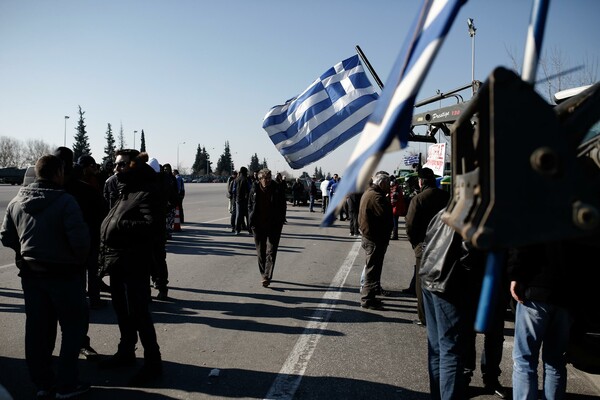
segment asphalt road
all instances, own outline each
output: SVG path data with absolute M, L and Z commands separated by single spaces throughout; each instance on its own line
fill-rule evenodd
M 392 241 L 385 259 L 382 285 L 394 295 L 385 299 L 386 311 L 363 310 L 358 305 L 358 290 L 364 255 L 358 239 L 350 236 L 347 222 L 338 222 L 331 228 L 319 228 L 321 213 L 309 213 L 308 208 L 289 205 L 272 285 L 268 289 L 261 286 L 252 236 L 230 234 L 225 184 L 187 184 L 184 206 L 186 221 L 168 245 L 168 261 L 170 276 L 169 301 L 153 301 L 151 307 L 164 363 L 164 377 L 148 388 L 127 387 L 127 381 L 136 368 L 124 368 L 113 371 L 100 370 L 94 361 L 80 360 L 80 376 L 92 384 L 92 391 L 83 398 L 90 399 L 293 399 L 429 399 L 426 351 L 426 330 L 414 324 L 416 299 L 400 295 L 400 290 L 408 286 L 412 274 L 413 254 L 407 240 Z M 12 250 L 0 247 L 0 382 L 16 400 L 34 398 L 35 390 L 29 379 L 24 359 L 24 304 Z M 110 306 L 91 312 L 90 336 L 94 347 L 103 357 L 115 353 L 119 338 L 114 312 Z M 597 378 L 570 368 L 568 390 L 570 399 L 597 399 L 600 395 L 600 383 Z M 512 322 L 507 314 L 501 383 L 511 387 Z M 0 184 L 0 211 L 3 216 L 6 205 L 19 188 Z M 472 382 L 474 398 L 493 399 L 483 393 L 480 375 L 476 375 Z M 138 345 L 138 367 L 142 365 L 143 349 Z M 61 346 L 58 341 L 55 356 Z

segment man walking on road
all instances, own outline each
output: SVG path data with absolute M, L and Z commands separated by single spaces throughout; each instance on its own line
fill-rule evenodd
M 88 391 L 90 385 L 79 381 L 77 363 L 86 332 L 88 310 L 85 297 L 85 264 L 90 247 L 90 234 L 79 206 L 74 197 L 63 190 L 64 170 L 62 161 L 57 156 L 47 155 L 40 158 L 35 165 L 36 181 L 20 190 L 16 197 L 9 203 L 0 233 L 2 244 L 15 250 L 17 264 L 21 278 L 25 303 L 26 324 L 25 329 L 25 356 L 30 375 L 37 389 L 37 398 L 51 398 L 56 387 L 55 399 L 69 398 Z M 52 356 L 56 335 L 56 319 L 60 323 L 62 334 L 61 346 L 56 381 L 52 367 Z
M 258 182 L 254 182 L 250 192 L 248 205 L 249 213 L 249 225 L 253 233 L 257 253 L 259 269 L 262 277 L 262 285 L 267 288 L 271 281 L 275 264 L 278 247 L 285 218 L 286 201 L 285 194 L 285 188 L 281 185 L 277 184 L 272 181 L 271 171 L 265 168 L 258 172 Z
M 384 257 L 388 247 L 393 226 L 391 205 L 385 196 L 389 193 L 390 175 L 383 171 L 379 171 L 372 179 L 371 185 L 365 192 L 360 201 L 358 221 L 360 230 L 362 234 L 362 246 L 366 254 L 366 264 L 364 270 L 364 282 L 361 286 L 361 297 L 360 301 L 361 307 L 371 309 L 383 309 L 383 303 L 375 296 L 381 292 L 380 282 Z

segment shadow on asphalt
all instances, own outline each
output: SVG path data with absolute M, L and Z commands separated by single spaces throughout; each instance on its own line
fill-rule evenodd
M 182 399 L 182 391 L 185 398 L 194 398 L 195 392 L 198 396 L 220 398 L 265 398 L 270 386 L 278 377 L 277 373 L 238 369 L 221 369 L 217 379 L 207 377 L 214 366 L 196 366 L 163 361 L 164 376 L 146 388 L 128 387 L 127 382 L 143 363 L 139 358 L 137 367 L 121 368 L 107 371 L 97 368 L 95 362 L 80 360 L 79 369 L 81 378 L 92 383 L 92 391 L 78 398 L 87 399 L 109 399 L 113 400 L 128 399 Z M 387 399 L 396 398 L 422 400 L 429 399 L 429 394 L 416 392 L 398 387 L 364 380 L 332 377 L 319 377 L 303 376 L 294 398 L 299 399 L 371 399 L 376 398 Z M 15 399 L 35 398 L 34 386 L 28 383 L 23 386 L 27 373 L 25 360 L 0 357 L 0 368 L 3 372 L 2 383 Z M 160 393 L 149 393 L 147 388 L 174 390 L 172 394 Z M 291 380 L 297 378 L 292 375 Z

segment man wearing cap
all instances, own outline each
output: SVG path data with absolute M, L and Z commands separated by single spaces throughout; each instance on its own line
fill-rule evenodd
M 415 255 L 415 286 L 417 297 L 417 303 L 418 319 L 414 323 L 421 326 L 425 325 L 425 316 L 424 312 L 420 280 L 418 272 L 420 266 L 426 232 L 429 223 L 438 212 L 447 205 L 450 196 L 449 193 L 437 187 L 434 172 L 429 168 L 421 168 L 418 172 L 418 180 L 421 191 L 410 201 L 409 206 L 405 220 L 405 225 L 407 237 L 413 248 Z

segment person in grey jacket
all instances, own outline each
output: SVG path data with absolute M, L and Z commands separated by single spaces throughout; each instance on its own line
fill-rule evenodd
M 56 392 L 56 398 L 67 398 L 89 390 L 89 384 L 78 381 L 77 359 L 86 333 L 87 307 L 85 295 L 85 263 L 90 247 L 90 235 L 79 206 L 74 197 L 63 190 L 64 170 L 62 161 L 57 156 L 47 155 L 41 157 L 35 164 L 36 181 L 21 189 L 7 207 L 0 234 L 2 244 L 15 250 L 17 264 L 22 283 L 26 316 L 25 339 L 25 357 L 31 378 L 38 391 L 38 397 L 50 397 Z M 60 322 L 62 333 L 58 367 L 56 378 L 52 367 L 52 357 L 56 336 L 56 319 Z

